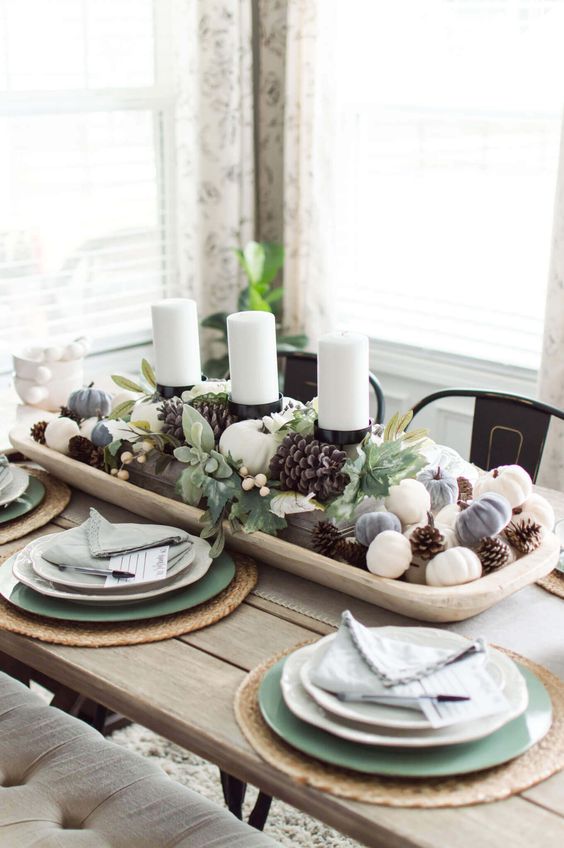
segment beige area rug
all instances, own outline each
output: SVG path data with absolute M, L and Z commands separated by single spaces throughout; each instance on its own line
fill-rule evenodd
M 224 805 L 217 767 L 146 729 L 134 724 L 113 733 L 111 738 L 120 745 L 143 756 L 157 764 L 171 778 L 219 804 Z M 264 832 L 283 846 L 294 848 L 359 848 L 360 843 L 347 838 L 294 808 L 274 799 Z M 249 787 L 245 805 L 247 817 L 252 808 L 257 794 L 253 787 Z

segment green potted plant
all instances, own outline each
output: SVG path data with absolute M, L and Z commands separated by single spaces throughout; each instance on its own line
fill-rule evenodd
M 308 342 L 307 336 L 303 334 L 286 335 L 282 328 L 282 309 L 283 285 L 276 285 L 276 278 L 284 263 L 284 246 L 275 243 L 250 241 L 243 249 L 236 249 L 235 253 L 248 281 L 247 285 L 239 294 L 237 305 L 238 310 L 257 310 L 270 312 L 275 315 L 278 333 L 278 349 L 281 353 L 305 348 Z M 227 312 L 216 312 L 203 319 L 201 323 L 202 327 L 219 332 L 217 340 L 220 345 L 220 352 L 206 361 L 203 366 L 204 372 L 208 377 L 224 378 L 230 369 L 227 350 Z

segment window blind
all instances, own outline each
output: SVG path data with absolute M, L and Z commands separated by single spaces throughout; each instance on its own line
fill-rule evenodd
M 149 336 L 149 302 L 175 292 L 171 228 L 167 200 L 170 163 L 164 161 L 170 122 L 168 85 L 159 70 L 159 46 L 155 23 L 169 1 L 154 4 L 148 0 L 0 0 L 0 39 L 8 48 L 0 53 L 0 336 L 7 366 L 6 351 L 26 340 L 64 338 L 88 334 L 98 350 Z
M 338 313 L 343 327 L 365 332 L 378 339 L 535 369 L 540 360 L 559 145 L 564 59 L 555 34 L 564 32 L 564 3 L 559 0 L 538 3 L 465 0 L 419 4 L 400 0 L 395 4 L 354 0 L 348 10 L 365 26 L 353 27 L 348 15 L 338 14 L 338 55 L 333 57 L 338 117 L 334 144 L 339 245 L 335 265 Z

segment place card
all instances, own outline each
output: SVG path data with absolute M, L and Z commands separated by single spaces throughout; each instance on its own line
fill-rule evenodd
M 113 587 L 124 584 L 135 585 L 157 581 L 166 578 L 169 546 L 165 545 L 124 554 L 115 555 L 110 558 L 110 569 L 134 573 L 134 578 L 117 578 L 110 575 L 105 580 L 105 587 Z

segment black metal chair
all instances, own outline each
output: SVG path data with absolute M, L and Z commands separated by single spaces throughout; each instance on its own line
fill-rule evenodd
M 564 411 L 531 398 L 504 392 L 467 388 L 453 388 L 439 391 L 426 396 L 413 407 L 414 418 L 423 408 L 436 401 L 451 397 L 474 397 L 475 401 L 469 461 L 486 470 L 505 464 L 518 464 L 525 468 L 535 482 L 538 473 L 550 422 L 552 416 L 564 420 Z
M 283 376 L 283 388 L 284 394 L 305 403 L 317 395 L 317 354 L 299 351 L 284 352 L 280 357 L 281 363 L 281 372 Z M 382 423 L 385 416 L 385 401 L 381 385 L 375 375 L 370 372 L 369 377 L 370 386 L 374 393 L 376 402 L 376 410 L 375 423 Z

